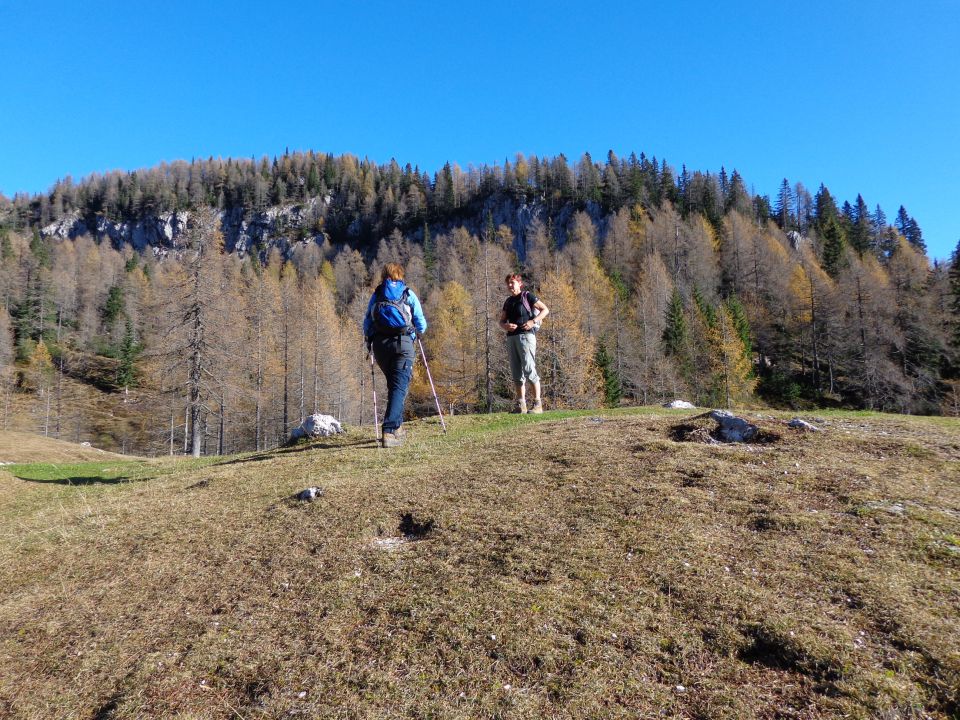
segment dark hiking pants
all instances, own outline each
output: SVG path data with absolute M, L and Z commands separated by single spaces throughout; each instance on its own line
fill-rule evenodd
M 412 370 L 415 357 L 414 340 L 408 334 L 394 337 L 374 337 L 372 347 L 375 359 L 387 381 L 388 395 L 387 404 L 382 427 L 384 432 L 394 433 L 403 423 L 404 405 L 412 375 Z

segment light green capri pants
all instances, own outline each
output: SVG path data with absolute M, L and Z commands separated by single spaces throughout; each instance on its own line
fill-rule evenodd
M 507 335 L 507 342 L 512 378 L 515 384 L 526 382 L 537 383 L 540 379 L 537 373 L 535 365 L 536 343 L 536 335 L 531 332 L 527 332 L 514 335 Z

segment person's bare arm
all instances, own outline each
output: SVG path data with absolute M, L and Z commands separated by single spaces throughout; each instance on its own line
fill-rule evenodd
M 525 323 L 522 327 L 523 330 L 532 330 L 536 323 L 541 322 L 549 313 L 549 309 L 542 301 L 538 300 L 532 307 L 539 311 L 535 317 Z
M 507 322 L 507 317 L 506 310 L 502 310 L 500 316 L 500 323 L 501 328 L 508 332 L 511 332 L 517 329 L 517 325 L 513 323 Z

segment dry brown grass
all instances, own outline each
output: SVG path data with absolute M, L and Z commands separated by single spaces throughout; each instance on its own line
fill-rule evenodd
M 48 462 L 52 463 L 89 461 L 94 462 L 131 458 L 100 450 L 94 447 L 87 447 L 77 444 L 27 432 L 7 431 L 0 431 L 0 463 L 19 463 Z
M 434 424 L 415 424 L 407 447 L 381 452 L 359 434 L 309 447 L 239 458 L 214 466 L 164 465 L 162 477 L 121 484 L 72 486 L 7 479 L 0 509 L 0 715 L 22 718 L 242 717 L 431 718 L 823 717 L 948 718 L 960 712 L 960 422 L 830 413 L 820 434 L 799 434 L 769 416 L 761 424 L 780 441 L 739 447 L 670 440 L 682 413 L 630 412 L 562 418 L 456 418 L 446 438 Z M 325 487 L 325 496 L 310 504 L 287 499 L 308 484 Z M 419 540 L 394 541 L 406 514 L 405 529 L 422 531 Z

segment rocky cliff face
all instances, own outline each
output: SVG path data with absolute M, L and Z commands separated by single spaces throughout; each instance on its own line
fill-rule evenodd
M 319 243 L 330 239 L 326 233 L 317 229 L 330 207 L 331 197 L 312 198 L 304 203 L 272 207 L 260 212 L 239 208 L 221 211 L 220 216 L 226 250 L 243 256 L 256 249 L 263 254 L 275 247 L 287 257 L 295 243 L 313 241 Z M 126 244 L 140 251 L 151 249 L 159 256 L 180 249 L 191 214 L 185 210 L 142 217 L 134 221 L 114 221 L 101 216 L 93 218 L 70 214 L 42 228 L 40 232 L 43 237 L 64 240 L 89 235 L 100 241 L 110 241 L 118 248 Z M 470 208 L 460 208 L 449 218 L 432 221 L 429 227 L 434 237 L 460 227 L 479 236 L 484 232 L 489 212 L 496 226 L 505 225 L 512 229 L 518 251 L 523 258 L 527 230 L 534 219 L 546 224 L 551 218 L 559 245 L 564 243 L 569 220 L 578 208 L 570 202 L 552 213 L 543 201 L 524 202 L 505 195 L 494 195 Z M 599 206 L 589 202 L 583 210 L 591 216 L 602 236 L 606 221 Z M 348 239 L 359 237 L 361 224 L 358 216 L 347 228 Z M 411 229 L 407 234 L 422 242 L 422 225 Z
M 87 234 L 101 241 L 109 240 L 117 247 L 128 244 L 140 251 L 150 248 L 159 253 L 178 249 L 188 225 L 190 213 L 185 211 L 146 216 L 131 222 L 113 221 L 101 216 L 94 218 L 84 218 L 75 213 L 66 216 L 42 228 L 41 236 L 62 240 L 71 239 Z M 254 246 L 270 247 L 277 246 L 285 252 L 289 243 L 287 236 L 293 231 L 312 228 L 330 198 L 315 198 L 303 204 L 273 207 L 261 212 L 248 212 L 241 207 L 219 212 L 226 250 L 244 255 Z M 323 241 L 323 233 L 316 233 L 316 240 Z

